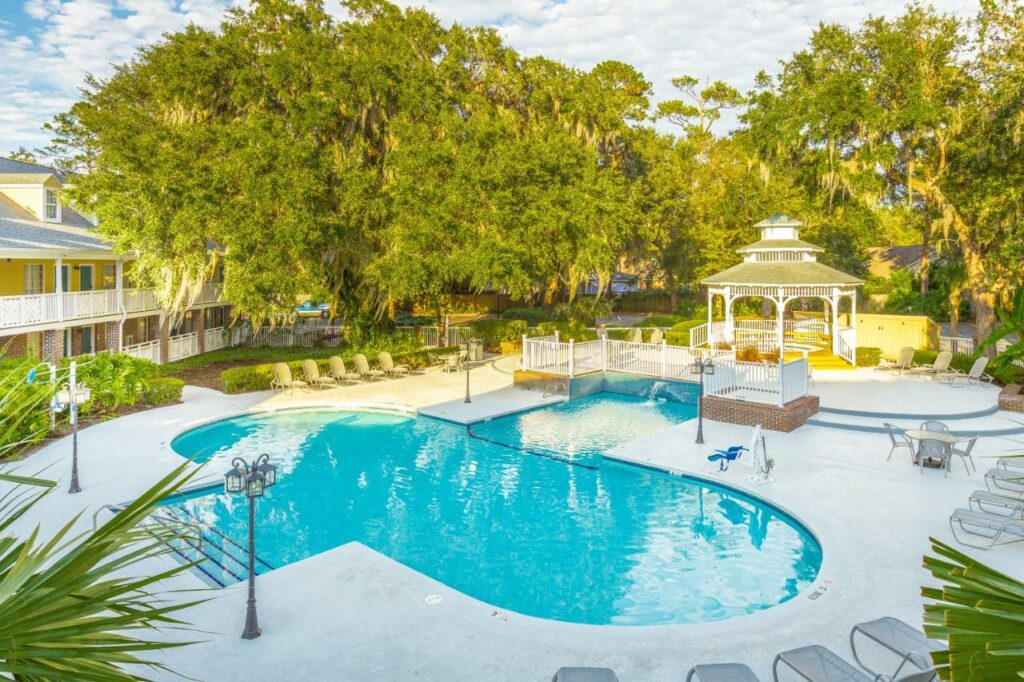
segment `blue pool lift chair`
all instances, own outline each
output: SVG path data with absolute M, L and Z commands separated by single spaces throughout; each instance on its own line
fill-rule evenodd
M 561 667 L 552 678 L 552 682 L 618 682 L 617 676 L 611 669 L 605 668 L 579 667 Z
M 719 471 L 724 471 L 728 469 L 730 463 L 741 456 L 742 453 L 748 451 L 746 447 L 741 445 L 731 446 L 725 450 L 716 450 L 715 454 L 709 456 L 708 461 L 712 462 L 719 461 Z

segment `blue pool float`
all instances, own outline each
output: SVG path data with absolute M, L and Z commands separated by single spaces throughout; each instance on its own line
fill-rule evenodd
M 708 460 L 712 462 L 719 461 L 719 471 L 723 471 L 727 470 L 730 462 L 739 458 L 744 451 L 749 451 L 746 447 L 739 445 L 732 446 L 725 450 L 716 450 L 715 454 L 708 456 Z

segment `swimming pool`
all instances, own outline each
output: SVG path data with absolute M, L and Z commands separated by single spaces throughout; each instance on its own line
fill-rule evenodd
M 258 504 L 257 570 L 262 573 L 355 540 L 457 590 L 498 607 L 538 617 L 579 623 L 633 625 L 705 622 L 750 613 L 789 600 L 815 579 L 821 564 L 821 547 L 805 529 L 775 508 L 726 487 L 603 459 L 599 451 L 693 417 L 693 405 L 601 393 L 561 404 L 466 427 L 429 418 L 377 412 L 293 411 L 248 415 L 214 423 L 186 432 L 172 442 L 175 452 L 207 461 L 214 470 L 227 470 L 231 457 L 268 452 L 279 467 L 278 482 Z M 208 558 L 200 567 L 213 584 L 228 584 L 244 577 L 247 509 L 243 500 L 212 491 L 170 500 L 164 511 L 209 525 Z

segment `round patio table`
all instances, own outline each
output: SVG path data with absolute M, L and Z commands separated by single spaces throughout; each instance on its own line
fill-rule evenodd
M 953 445 L 959 441 L 961 438 L 949 432 L 935 431 L 919 429 L 909 429 L 904 432 L 907 436 L 918 441 L 929 440 L 941 443 L 947 446 L 946 449 L 947 454 L 943 462 L 943 467 L 948 468 L 948 464 L 951 459 L 950 451 Z M 923 459 L 918 451 L 918 460 Z M 919 462 L 914 463 L 919 465 Z

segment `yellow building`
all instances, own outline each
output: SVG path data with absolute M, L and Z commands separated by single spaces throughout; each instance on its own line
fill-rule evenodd
M 30 355 L 50 360 L 114 349 L 163 363 L 225 345 L 223 330 L 228 310 L 220 301 L 220 283 L 207 284 L 191 308 L 171 330 L 152 290 L 134 287 L 129 276 L 133 254 L 117 254 L 97 233 L 93 219 L 62 201 L 64 175 L 54 168 L 0 157 L 0 355 Z

